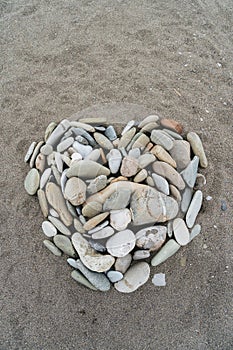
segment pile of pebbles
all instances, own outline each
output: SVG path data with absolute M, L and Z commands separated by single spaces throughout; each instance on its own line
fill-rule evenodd
M 139 123 L 131 119 L 119 134 L 112 125 L 108 125 L 105 118 L 86 118 L 73 121 L 64 119 L 58 125 L 52 121 L 46 129 L 44 141 L 32 142 L 25 157 L 25 162 L 29 162 L 31 169 L 26 176 L 24 184 L 28 194 L 32 195 L 37 194 L 42 212 L 46 219 L 42 224 L 42 229 L 46 239 L 42 242 L 55 256 L 68 255 L 67 262 L 74 269 L 71 273 L 72 278 L 93 290 L 108 291 L 112 285 L 120 292 L 127 293 L 135 291 L 150 278 L 150 265 L 157 266 L 174 254 L 183 246 L 187 245 L 201 230 L 201 226 L 195 222 L 202 205 L 203 195 L 200 189 L 206 182 L 204 176 L 198 172 L 198 166 L 207 167 L 207 161 L 201 140 L 195 132 L 189 132 L 184 140 L 182 125 L 171 119 L 162 119 L 155 115 L 150 115 Z

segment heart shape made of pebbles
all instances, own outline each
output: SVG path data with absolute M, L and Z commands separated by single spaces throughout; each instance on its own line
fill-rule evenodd
M 150 278 L 150 265 L 157 266 L 174 254 L 183 246 L 189 243 L 201 230 L 201 226 L 195 223 L 202 204 L 203 195 L 197 184 L 206 184 L 204 176 L 198 173 L 198 166 L 207 167 L 207 161 L 201 140 L 196 133 L 190 131 L 184 139 L 182 124 L 170 119 L 160 118 L 156 115 L 149 115 L 140 122 L 130 121 L 117 133 L 113 125 L 108 125 L 106 118 L 84 118 L 77 120 L 63 120 L 58 124 L 51 122 L 45 132 L 44 141 L 32 142 L 25 157 L 25 162 L 29 162 L 31 169 L 26 176 L 24 184 L 28 194 L 32 195 L 37 194 L 42 213 L 46 219 L 42 224 L 42 229 L 47 238 L 42 242 L 54 254 L 61 257 L 62 253 L 68 256 L 67 263 L 75 269 L 70 273 L 74 279 L 90 289 L 104 291 L 110 290 L 111 282 L 119 292 L 127 293 L 135 291 Z

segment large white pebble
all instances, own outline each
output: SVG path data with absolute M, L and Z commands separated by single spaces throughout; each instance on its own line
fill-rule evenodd
M 120 281 L 114 284 L 114 287 L 120 292 L 124 293 L 128 293 L 132 292 L 136 290 L 141 286 L 146 283 L 149 278 L 150 272 L 150 268 L 148 263 L 144 262 L 139 262 L 134 265 L 125 273 L 124 278 Z
M 55 226 L 50 222 L 48 221 L 44 221 L 42 224 L 42 229 L 44 233 L 47 237 L 52 237 L 56 235 L 57 234 L 57 230 Z
M 189 231 L 183 219 L 179 218 L 176 218 L 173 222 L 173 229 L 175 238 L 178 244 L 179 244 L 182 246 L 186 245 L 190 240 L 190 236 Z
M 131 230 L 126 230 L 118 232 L 108 239 L 107 244 L 106 242 L 106 247 L 109 253 L 113 256 L 118 257 L 122 257 L 128 254 L 135 247 L 136 239 L 135 235 L 134 234 Z

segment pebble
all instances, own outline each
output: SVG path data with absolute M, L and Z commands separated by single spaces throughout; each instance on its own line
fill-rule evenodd
M 115 271 L 111 270 L 107 272 L 107 276 L 109 280 L 113 283 L 120 281 L 123 277 L 123 274 L 121 272 L 117 271 Z
M 151 122 L 142 127 L 141 132 L 150 132 L 154 129 L 155 129 L 159 127 L 159 124 L 155 122 Z
M 153 258 L 151 261 L 151 265 L 153 266 L 157 266 L 165 261 L 170 257 L 176 253 L 180 248 L 181 247 L 174 239 L 170 239 L 159 251 Z
M 106 125 L 107 121 L 108 120 L 104 117 L 90 117 L 88 118 L 83 118 L 79 119 L 79 122 L 89 124 Z
M 41 210 L 44 217 L 47 217 L 48 215 L 48 205 L 47 200 L 45 194 L 45 192 L 41 189 L 40 188 L 37 192 L 38 199 Z
M 119 141 L 118 148 L 118 149 L 125 148 L 126 148 L 128 144 L 129 144 L 136 132 L 136 128 L 134 127 L 124 133 L 120 139 Z
M 49 182 L 46 186 L 46 196 L 49 203 L 59 214 L 60 217 L 66 226 L 70 226 L 72 223 L 73 219 L 71 215 L 66 206 L 64 198 L 60 188 L 56 184 Z
M 167 119 L 163 118 L 165 119 L 161 119 L 160 122 L 163 127 L 174 130 L 176 132 L 179 134 L 181 134 L 183 130 L 183 128 L 181 124 L 176 121 L 172 119 Z
M 51 207 L 49 211 L 50 215 L 52 215 L 54 217 L 59 218 L 59 214 L 52 208 Z
M 40 151 L 43 155 L 47 156 L 53 152 L 53 147 L 51 145 L 47 144 L 43 145 L 40 149 Z
M 163 147 L 164 149 L 168 151 L 172 149 L 173 145 L 173 141 L 167 136 L 159 130 L 153 130 L 151 133 L 151 137 L 150 137 L 152 142 Z
M 186 223 L 188 227 L 188 228 L 192 228 L 195 222 L 197 216 L 200 210 L 202 204 L 203 196 L 202 191 L 198 190 L 197 190 L 194 195 L 191 202 L 188 210 L 186 216 Z
M 69 238 L 66 236 L 59 234 L 58 234 L 53 237 L 54 244 L 63 252 L 69 256 L 74 257 L 76 256 L 75 250 L 74 249 Z
M 128 293 L 132 292 L 136 290 L 141 286 L 146 283 L 149 278 L 150 272 L 150 268 L 148 263 L 144 262 L 139 262 L 134 265 L 125 273 L 124 278 L 120 281 L 114 284 L 115 289 L 123 293 Z
M 200 137 L 194 132 L 189 132 L 187 135 L 187 139 L 190 143 L 194 154 L 199 157 L 201 167 L 205 168 L 208 166 L 208 162 L 205 153 Z
M 153 154 L 149 153 L 148 153 L 141 155 L 138 159 L 138 164 L 141 169 L 145 168 L 152 163 L 155 162 L 156 158 Z
M 79 135 L 75 137 L 75 140 L 84 145 L 88 145 L 89 144 L 87 140 L 87 139 L 80 135 Z
M 95 150 L 91 150 L 93 151 L 87 155 L 85 159 L 88 160 L 90 160 L 96 162 L 99 160 L 100 156 L 100 150 L 98 149 L 93 149 Z
M 149 123 L 153 123 L 151 122 L 156 123 L 158 120 L 159 122 L 159 116 L 155 115 L 150 115 L 148 116 L 141 121 L 138 126 L 140 127 L 138 128 L 142 128 Z
M 178 140 L 182 140 L 183 138 L 181 135 L 169 129 L 164 128 L 163 131 L 166 135 L 171 136 L 173 139 Z
M 199 233 L 200 235 L 201 229 L 201 225 L 197 224 L 192 228 L 192 229 L 190 233 L 190 243 Z
M 41 147 L 44 143 L 45 142 L 42 141 L 38 142 L 38 143 L 34 149 L 34 150 L 31 156 L 29 164 L 32 169 L 34 165 L 34 164 Z
M 152 283 L 156 286 L 166 286 L 165 275 L 164 273 L 157 273 L 159 274 L 154 274 L 153 278 L 152 279 Z
M 113 126 L 111 125 L 109 125 L 104 132 L 105 136 L 111 141 L 113 141 L 117 139 L 117 135 L 115 130 Z
M 86 240 L 80 233 L 77 232 L 72 235 L 72 241 L 73 245 L 79 256 L 83 264 L 90 270 L 97 272 L 101 272 L 108 271 L 114 263 L 115 262 L 115 258 L 113 256 L 109 255 L 103 255 L 95 251 Z
M 70 236 L 71 234 L 70 230 L 57 218 L 52 216 L 48 216 L 49 221 L 57 228 L 57 230 L 65 235 Z
M 135 134 L 132 139 L 128 145 L 126 149 L 128 152 L 132 147 L 133 145 L 136 141 L 143 133 L 139 132 Z
M 86 185 L 84 181 L 76 177 L 72 177 L 66 182 L 64 194 L 65 199 L 67 199 L 72 205 L 77 206 L 81 205 L 82 204 L 86 201 Z
M 187 184 L 190 188 L 193 188 L 196 181 L 197 171 L 198 171 L 199 157 L 195 156 L 186 168 L 180 173 L 183 178 Z
M 32 155 L 36 145 L 36 142 L 35 141 L 31 143 L 29 147 L 25 156 L 24 161 L 25 163 L 29 161 Z
M 107 240 L 106 245 L 106 246 L 108 253 L 115 257 L 122 257 L 126 255 L 135 248 L 136 238 L 134 234 L 131 230 L 124 230 L 116 233 Z
M 46 144 L 49 144 L 53 146 L 56 145 L 59 140 L 63 135 L 69 128 L 70 126 L 70 122 L 67 120 L 65 119 L 61 121 L 52 132 L 46 141 Z
M 136 233 L 136 245 L 141 249 L 145 249 L 151 251 L 149 252 L 154 251 L 159 249 L 164 243 L 166 239 L 167 228 L 166 226 L 162 226 L 156 225 L 158 226 L 153 226 L 142 229 Z
M 117 149 L 112 149 L 107 155 L 107 157 L 106 157 L 108 161 L 109 168 L 112 174 L 116 174 L 119 170 L 121 164 L 122 158 L 121 152 Z
M 153 147 L 150 152 L 155 155 L 158 159 L 167 163 L 173 167 L 176 168 L 177 166 L 175 161 L 170 155 L 162 146 L 158 145 L 157 145 Z
M 226 211 L 227 209 L 227 205 L 225 201 L 223 199 L 221 202 L 221 209 L 222 211 Z
M 78 142 L 79 141 L 74 141 L 72 146 L 73 146 L 74 149 L 80 154 L 81 154 L 82 158 L 85 158 L 86 157 L 92 152 L 93 148 L 89 145 L 84 145 Z
M 195 188 L 199 189 L 200 188 L 201 188 L 206 185 L 207 182 L 205 176 L 203 174 L 197 173 L 196 181 L 195 186 Z
M 186 187 L 183 193 L 181 203 L 181 211 L 184 213 L 186 213 L 189 207 L 192 197 L 193 192 L 191 188 L 187 187 Z
M 43 221 L 42 226 L 43 233 L 48 237 L 53 237 L 57 234 L 57 230 L 56 228 L 51 222 L 47 221 Z
M 94 193 L 98 192 L 106 187 L 107 183 L 107 179 L 106 175 L 100 175 L 91 181 L 87 188 L 87 192 L 90 194 L 94 194 Z
M 174 140 L 173 144 L 173 148 L 170 150 L 170 154 L 171 156 L 175 161 L 177 165 L 177 169 L 179 169 L 179 171 L 184 169 L 187 167 L 191 160 L 190 155 L 190 143 L 184 140 Z
M 40 181 L 40 189 L 43 189 L 47 182 L 51 174 L 51 168 L 47 168 L 43 173 L 41 176 Z
M 79 233 L 84 234 L 86 231 L 83 227 L 82 223 L 76 218 L 75 217 L 73 223 L 75 230 L 77 230 Z
M 106 176 L 110 175 L 110 170 L 100 164 L 90 160 L 81 160 L 71 165 L 67 172 L 67 178 L 75 176 L 88 179 L 92 179 L 100 175 L 106 175 Z
M 40 176 L 38 170 L 34 168 L 32 168 L 28 173 L 24 181 L 24 185 L 26 192 L 30 195 L 34 195 L 39 187 L 40 181 Z
M 140 149 L 138 148 L 134 148 L 130 150 L 128 154 L 129 157 L 137 159 L 140 157 L 141 153 Z
M 114 230 L 111 226 L 107 226 L 103 228 L 92 234 L 92 239 L 104 239 L 109 237 L 113 235 L 114 234 Z
M 126 125 L 123 130 L 122 129 L 121 135 L 123 135 L 131 129 L 135 124 L 135 120 L 130 120 Z
M 77 262 L 78 268 L 80 271 L 88 280 L 94 287 L 103 292 L 108 291 L 110 288 L 110 283 L 107 277 L 102 273 L 98 273 L 88 270 L 84 265 L 81 260 L 78 259 L 76 262 Z
M 110 213 L 110 223 L 112 227 L 118 231 L 122 231 L 126 229 L 128 225 L 131 221 L 131 213 L 129 209 L 127 208 L 123 209 L 117 210 L 111 210 Z
M 128 254 L 123 257 L 118 257 L 115 262 L 115 266 L 114 264 L 115 269 L 123 274 L 126 272 L 130 265 L 132 260 L 132 258 L 131 254 Z
M 56 128 L 57 124 L 58 123 L 52 122 L 47 126 L 47 127 L 45 131 L 44 139 L 45 141 L 46 142 L 49 137 L 55 128 Z
M 86 139 L 91 146 L 95 147 L 97 144 L 93 137 L 89 134 L 89 132 L 83 128 L 76 128 L 72 129 L 72 130 L 76 136 L 80 136 Z
M 94 287 L 81 273 L 76 270 L 73 270 L 71 273 L 71 277 L 76 281 L 81 284 L 92 290 L 93 290 L 97 291 L 96 290 L 98 289 Z
M 153 163 L 152 167 L 155 173 L 166 178 L 169 182 L 175 186 L 180 190 L 183 190 L 185 187 L 185 183 L 181 176 L 173 167 L 166 163 L 161 161 L 157 161 Z
M 51 252 L 56 256 L 61 256 L 62 254 L 62 253 L 55 245 L 55 244 L 48 240 L 44 240 L 43 243 L 47 249 Z
M 129 177 L 133 176 L 137 173 L 139 169 L 139 165 L 137 160 L 134 158 L 132 158 L 128 156 L 126 157 L 124 157 L 122 163 L 120 170 L 122 176 Z
M 67 171 L 67 169 L 66 169 L 62 172 L 61 179 L 60 183 L 62 192 L 64 195 L 65 189 L 65 187 L 68 179 L 66 175 Z
M 173 196 L 175 200 L 179 203 L 180 203 L 182 199 L 181 195 L 179 191 L 174 185 L 170 185 L 169 188 L 170 188 L 171 196 Z
M 75 259 L 73 258 L 67 258 L 67 263 L 72 267 L 76 269 L 78 268 L 78 265 Z
M 57 145 L 57 152 L 60 152 L 61 153 L 68 149 L 74 142 L 74 138 L 72 137 L 68 137 Z
M 55 153 L 55 163 L 58 171 L 61 173 L 63 172 L 63 161 L 60 153 L 56 152 Z
M 83 216 L 90 218 L 91 218 L 98 214 L 102 212 L 102 204 L 98 202 L 94 201 L 92 202 L 90 202 L 83 206 L 82 211 Z
M 100 133 L 96 132 L 94 133 L 94 137 L 97 143 L 104 149 L 109 150 L 113 149 L 113 145 L 112 143 L 107 137 Z
M 167 225 L 167 234 L 169 238 L 171 238 L 173 234 L 173 220 L 172 220 L 168 222 Z
M 90 219 L 83 225 L 84 229 L 88 231 L 95 227 L 106 218 L 109 214 L 109 212 L 107 212 L 99 214 L 94 217 Z
M 173 222 L 173 228 L 174 236 L 176 240 L 179 245 L 184 246 L 189 243 L 190 239 L 190 236 L 189 231 L 183 219 L 179 218 L 175 218 Z
M 98 231 L 103 229 L 105 227 L 109 225 L 109 221 L 107 220 L 105 221 L 104 221 L 99 225 L 88 231 L 88 234 L 92 234 Z
M 132 147 L 132 149 L 137 148 L 144 149 L 149 142 L 150 140 L 148 136 L 147 136 L 143 133 L 142 133 L 133 144 Z
M 148 173 L 146 169 L 142 169 L 142 170 L 138 172 L 138 174 L 134 177 L 133 181 L 137 183 L 143 182 L 147 177 Z
M 147 250 L 138 250 L 134 252 L 133 256 L 133 260 L 137 260 L 146 259 L 150 257 L 150 252 Z
M 169 185 L 166 179 L 163 177 L 154 173 L 152 173 L 152 178 L 157 189 L 159 191 L 166 195 L 169 195 L 170 191 L 169 189 Z
M 38 169 L 41 173 L 44 171 L 45 167 L 46 159 L 44 155 L 40 153 L 39 153 L 36 158 L 35 162 L 35 166 L 37 170 Z
M 103 205 L 103 211 L 116 210 L 123 209 L 128 206 L 130 200 L 131 194 L 131 190 L 126 188 L 122 188 L 118 187 L 117 190 L 112 193 L 111 194 L 105 201 L 105 202 Z
M 95 132 L 95 128 L 91 125 L 90 125 L 87 123 L 82 123 L 79 121 L 71 121 L 70 124 L 72 127 L 77 128 L 81 128 L 87 131 L 88 132 Z

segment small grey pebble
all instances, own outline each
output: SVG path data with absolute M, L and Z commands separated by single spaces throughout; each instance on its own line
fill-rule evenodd
M 226 211 L 227 209 L 227 205 L 225 201 L 223 199 L 221 202 L 221 209 L 222 211 Z

